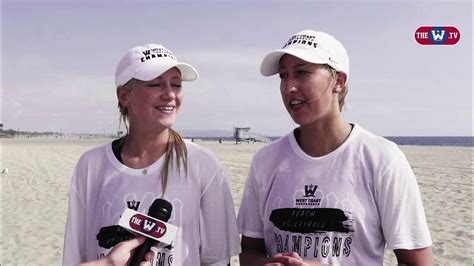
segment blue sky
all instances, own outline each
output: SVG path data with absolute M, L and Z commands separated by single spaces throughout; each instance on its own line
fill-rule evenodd
M 468 1 L 142 1 L 19 1 L 4 0 L 2 4 L 2 118 L 5 127 L 23 130 L 101 133 L 114 133 L 118 127 L 118 115 L 114 84 L 114 71 L 119 60 L 129 48 L 147 43 L 159 43 L 171 49 L 180 61 L 188 62 L 196 67 L 201 75 L 198 81 L 184 84 L 185 100 L 175 128 L 183 130 L 232 130 L 233 126 L 249 125 L 253 132 L 271 135 L 283 135 L 296 126 L 284 109 L 279 94 L 279 81 L 277 77 L 262 77 L 259 72 L 260 62 L 267 52 L 281 47 L 292 34 L 304 29 L 320 30 L 332 34 L 344 44 L 350 57 L 350 71 L 349 90 L 343 115 L 346 120 L 358 124 L 379 135 L 432 136 L 472 135 L 472 3 Z M 461 33 L 461 40 L 455 46 L 423 46 L 415 42 L 414 33 L 419 26 L 455 26 Z

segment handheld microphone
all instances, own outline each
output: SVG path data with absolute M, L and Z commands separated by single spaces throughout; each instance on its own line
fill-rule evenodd
M 150 222 L 151 218 L 147 220 L 146 216 L 139 213 L 134 215 L 128 220 L 133 223 L 138 224 L 138 220 L 143 221 L 145 230 L 147 226 L 150 228 L 155 228 L 157 224 L 165 227 L 158 227 L 157 230 L 146 235 L 144 235 L 148 237 L 142 245 L 135 249 L 134 253 L 129 265 L 134 266 L 138 266 L 141 261 L 143 261 L 145 255 L 150 249 L 156 241 L 149 238 L 151 234 L 151 236 L 155 235 L 156 236 L 157 232 L 162 232 L 161 236 L 165 234 L 167 228 L 166 223 L 158 223 L 161 221 L 166 222 L 168 221 L 171 215 L 172 209 L 171 203 L 163 199 L 156 199 L 150 207 L 148 212 L 148 216 L 161 220 L 157 221 Z M 145 220 L 140 220 L 141 217 Z M 131 225 L 132 229 L 135 226 Z M 158 229 L 162 229 L 161 231 Z M 153 226 L 150 225 L 153 224 Z

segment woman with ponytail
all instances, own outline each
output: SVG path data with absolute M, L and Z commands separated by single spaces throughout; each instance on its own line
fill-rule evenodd
M 117 243 L 134 237 L 117 225 L 123 210 L 129 208 L 145 214 L 155 198 L 163 198 L 172 204 L 172 212 L 168 223 L 175 225 L 178 229 L 174 242 L 169 246 L 159 245 L 151 247 L 154 255 L 150 265 L 228 265 L 231 257 L 240 253 L 240 247 L 233 202 L 226 177 L 221 164 L 211 152 L 193 143 L 186 141 L 172 128 L 183 99 L 182 81 L 192 81 L 198 79 L 198 73 L 191 65 L 178 62 L 172 52 L 161 45 L 150 44 L 136 47 L 128 51 L 118 64 L 115 77 L 119 111 L 128 132 L 125 136 L 110 143 L 87 152 L 83 155 L 76 166 L 71 185 L 68 216 L 66 228 L 63 265 L 76 265 L 82 262 L 104 258 Z M 126 258 L 134 251 L 128 250 Z

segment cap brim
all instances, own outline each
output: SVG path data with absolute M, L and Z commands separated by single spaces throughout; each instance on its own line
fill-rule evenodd
M 196 69 L 192 66 L 186 63 L 178 63 L 174 61 L 168 62 L 151 63 L 144 67 L 139 69 L 135 74 L 134 72 L 133 78 L 144 81 L 149 81 L 154 79 L 160 76 L 171 68 L 175 67 L 179 69 L 181 73 L 181 77 L 183 81 L 195 81 L 198 77 L 198 73 Z
M 182 80 L 185 81 L 193 81 L 197 79 L 198 79 L 199 75 L 197 71 L 192 65 L 185 63 L 178 63 L 176 66 L 180 71 L 182 75 Z
M 289 54 L 296 57 L 301 59 L 310 63 L 320 64 L 324 64 L 329 63 L 325 59 L 321 57 L 316 53 L 310 51 L 307 49 L 290 48 L 286 49 L 282 49 L 273 51 L 266 55 L 262 61 L 260 71 L 263 76 L 271 76 L 279 72 L 279 62 L 282 56 L 286 54 Z

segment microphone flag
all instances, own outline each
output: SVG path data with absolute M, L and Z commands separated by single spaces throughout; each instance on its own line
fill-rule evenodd
M 157 219 L 136 211 L 131 209 L 126 208 L 123 213 L 119 221 L 119 225 L 124 228 L 130 231 L 144 236 L 162 243 L 168 244 L 169 245 L 173 243 L 178 227 L 174 225 L 161 221 Z

